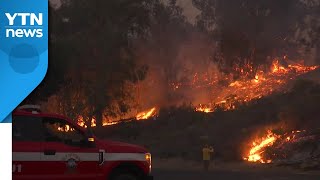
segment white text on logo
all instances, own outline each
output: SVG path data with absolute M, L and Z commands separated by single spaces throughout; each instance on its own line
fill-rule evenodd
M 9 38 L 32 38 L 34 37 L 39 38 L 43 37 L 43 14 L 41 13 L 36 14 L 34 13 L 16 13 L 12 14 L 8 13 L 5 13 L 6 16 L 8 20 L 8 26 L 6 26 L 6 37 Z

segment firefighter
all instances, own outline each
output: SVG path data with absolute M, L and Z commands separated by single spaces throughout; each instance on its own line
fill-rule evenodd
M 209 170 L 210 163 L 211 157 L 212 153 L 213 155 L 214 149 L 212 148 L 213 147 L 206 144 L 203 148 L 202 150 L 203 156 L 204 170 L 207 171 Z

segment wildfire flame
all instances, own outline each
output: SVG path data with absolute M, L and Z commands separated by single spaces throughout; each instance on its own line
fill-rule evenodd
M 136 115 L 136 119 L 138 120 L 142 120 L 147 119 L 151 117 L 156 115 L 156 107 L 154 107 L 149 110 L 141 112 Z
M 244 160 L 246 160 L 250 162 L 257 162 L 266 163 L 270 163 L 273 161 L 271 160 L 266 160 L 262 155 L 262 154 L 265 150 L 266 147 L 271 146 L 274 144 L 279 137 L 279 136 L 271 132 L 271 130 L 269 130 L 268 129 L 267 134 L 265 137 L 256 139 L 252 142 L 252 146 L 249 152 L 248 157 L 245 157 Z
M 77 124 L 78 122 L 78 125 L 82 127 L 87 128 L 86 122 L 82 116 L 79 116 L 78 119 Z M 96 127 L 96 119 L 94 118 L 92 118 L 91 123 L 91 127 Z
M 148 119 L 154 116 L 156 116 L 157 112 L 157 108 L 155 107 L 154 107 L 150 109 L 139 113 L 135 116 L 135 120 L 143 120 Z M 105 117 L 104 117 L 102 126 L 110 126 L 118 124 L 121 122 L 124 122 L 123 120 L 108 119 Z M 81 115 L 80 117 L 79 115 L 78 121 L 78 125 L 82 127 L 87 128 L 86 122 Z M 96 127 L 96 119 L 94 118 L 92 118 L 91 125 L 91 127 Z M 125 121 L 125 122 L 132 121 L 133 119 L 131 118 Z
M 289 80 L 294 78 L 300 75 L 314 70 L 320 66 L 305 66 L 301 63 L 290 64 L 286 66 L 282 65 L 279 60 L 275 59 L 272 63 L 269 73 L 261 68 L 257 70 L 255 76 L 251 78 L 250 77 L 248 72 L 253 72 L 253 67 L 249 64 L 245 66 L 245 69 L 237 67 L 236 71 L 240 73 L 243 76 L 235 80 L 229 80 L 233 78 L 225 77 L 225 81 L 229 82 L 229 85 L 226 87 L 219 87 L 217 82 L 209 82 L 208 86 L 217 85 L 217 88 L 212 93 L 213 97 L 210 104 L 200 104 L 195 107 L 195 111 L 203 112 L 208 113 L 216 111 L 217 109 L 221 109 L 225 111 L 235 109 L 239 104 L 243 104 L 251 101 L 268 95 L 276 91 L 283 89 L 286 84 Z M 194 86 L 199 87 L 199 84 Z M 206 80 L 209 78 L 205 78 Z
M 103 126 L 108 126 L 115 125 L 119 123 L 118 121 L 115 121 L 111 122 L 107 122 L 103 123 Z
M 289 142 L 295 139 L 297 133 L 305 132 L 305 130 L 302 131 L 298 130 L 287 133 L 283 135 L 278 135 L 274 133 L 270 130 L 267 130 L 267 134 L 264 137 L 260 138 L 256 138 L 251 144 L 249 149 L 250 149 L 248 154 L 243 159 L 250 162 L 267 163 L 271 163 L 272 161 L 272 159 L 268 159 L 264 154 L 266 150 L 266 148 L 271 146 L 275 145 L 275 142 L 282 142 L 282 144 L 286 142 Z M 278 145 L 280 144 L 278 143 L 277 143 Z
M 199 107 L 196 107 L 196 111 L 200 112 L 211 113 L 209 112 L 214 112 L 214 109 L 210 107 L 206 107 L 205 105 L 200 104 Z

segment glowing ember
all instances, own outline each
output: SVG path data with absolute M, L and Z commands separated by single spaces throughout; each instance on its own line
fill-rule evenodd
M 279 60 L 274 60 L 272 64 L 272 73 L 286 73 L 290 70 L 284 67 L 285 66 L 280 65 Z
M 156 107 L 154 107 L 149 110 L 142 112 L 141 112 L 136 115 L 136 119 L 139 120 L 147 119 L 151 117 L 156 115 Z
M 248 157 L 245 157 L 244 160 L 246 160 L 250 162 L 257 162 L 266 163 L 270 163 L 273 161 L 264 159 L 263 155 L 262 155 L 265 150 L 266 147 L 272 146 L 275 141 L 280 137 L 269 130 L 266 136 L 262 138 L 257 139 L 252 142 L 252 146 L 249 152 Z

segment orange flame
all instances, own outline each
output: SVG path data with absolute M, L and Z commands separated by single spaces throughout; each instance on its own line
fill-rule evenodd
M 85 121 L 83 117 L 81 116 L 79 116 L 77 121 L 78 125 L 82 127 L 87 128 L 86 122 Z M 92 118 L 91 123 L 91 127 L 96 127 L 96 119 L 94 118 Z
M 279 138 L 279 136 L 271 132 L 271 130 L 268 130 L 266 136 L 262 138 L 259 138 L 255 140 L 252 142 L 252 146 L 249 152 L 248 157 L 245 157 L 244 160 L 246 160 L 250 162 L 257 162 L 266 163 L 270 163 L 273 161 L 271 160 L 267 160 L 263 158 L 262 154 L 265 150 L 266 147 L 272 146 L 275 141 Z
M 200 104 L 199 107 L 196 107 L 196 111 L 199 112 L 203 112 L 207 113 L 214 112 L 214 109 L 210 107 L 202 106 L 204 105 Z
M 115 121 L 111 122 L 105 122 L 104 121 L 103 126 L 108 126 L 115 125 L 119 123 L 118 121 Z
M 267 147 L 273 146 L 276 141 L 279 142 L 278 145 L 282 145 L 287 142 L 289 142 L 295 139 L 297 133 L 305 132 L 305 130 L 300 131 L 300 130 L 293 131 L 289 133 L 287 133 L 283 135 L 278 135 L 271 132 L 273 131 L 269 130 L 268 129 L 267 133 L 268 134 L 261 138 L 256 138 L 251 144 L 249 152 L 246 157 L 242 158 L 245 160 L 251 162 L 267 163 L 271 163 L 273 161 L 270 159 L 266 159 L 266 157 L 264 155 L 265 151 Z
M 147 119 L 151 117 L 156 115 L 156 107 L 154 107 L 149 110 L 141 112 L 136 115 L 136 119 L 139 120 Z

